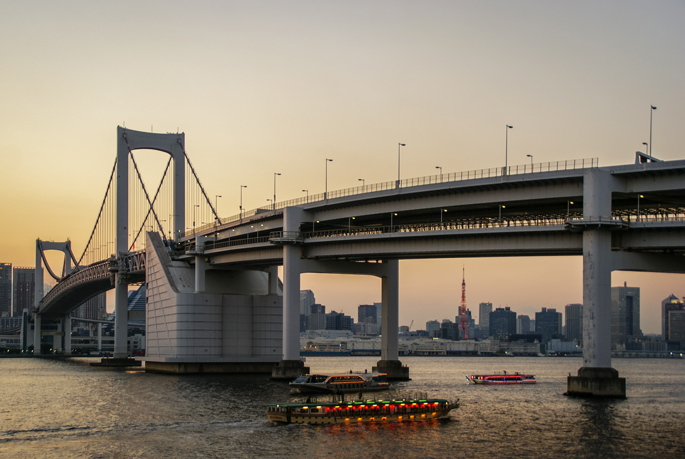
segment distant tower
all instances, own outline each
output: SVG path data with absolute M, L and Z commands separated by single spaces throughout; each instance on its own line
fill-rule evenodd
M 468 323 L 466 315 L 466 306 L 465 283 L 465 268 L 463 268 L 462 290 L 461 297 L 461 304 L 459 310 L 459 331 L 463 330 L 464 339 L 468 339 Z

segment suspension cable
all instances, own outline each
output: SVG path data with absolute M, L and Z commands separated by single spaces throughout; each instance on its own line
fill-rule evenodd
M 150 213 L 154 211 L 153 206 L 156 201 L 165 178 L 172 160 L 172 158 L 170 157 L 164 172 L 163 176 L 157 189 L 154 197 L 145 217 L 142 221 L 142 224 L 137 233 L 135 238 L 133 241 L 135 242 L 138 238 L 145 226 L 145 223 L 149 217 Z M 167 242 L 167 240 L 160 223 L 157 219 L 158 228 L 162 229 L 162 237 L 165 242 Z
M 195 178 L 197 183 L 209 206 L 216 219 L 219 220 L 219 217 L 216 211 L 212 205 L 210 200 L 207 195 L 189 159 L 185 150 L 184 146 L 180 140 L 181 139 L 177 139 L 177 142 L 181 147 L 192 173 Z
M 102 216 L 102 211 L 105 205 L 113 180 L 114 174 L 116 170 L 117 164 L 117 160 L 115 157 L 114 165 L 110 177 L 107 189 L 101 205 L 97 220 L 96 221 L 88 241 L 84 250 L 76 265 L 79 266 L 89 247 L 101 218 Z

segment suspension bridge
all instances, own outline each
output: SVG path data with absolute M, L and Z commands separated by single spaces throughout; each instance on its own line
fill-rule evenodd
M 412 258 L 582 255 L 584 261 L 584 363 L 578 376 L 569 378 L 569 392 L 625 393 L 625 381 L 611 368 L 610 337 L 611 316 L 610 277 L 612 269 L 685 273 L 685 161 L 658 161 L 650 157 L 629 165 L 600 167 L 596 158 L 523 165 L 444 174 L 367 185 L 280 202 L 225 218 L 218 215 L 186 153 L 184 134 L 155 134 L 117 128 L 117 156 L 97 219 L 85 248 L 79 260 L 63 247 L 37 247 L 37 269 L 44 260 L 43 250 L 64 250 L 66 259 L 61 277 L 47 270 L 59 283 L 47 296 L 36 294 L 35 327 L 39 331 L 41 318 L 59 319 L 95 294 L 115 289 L 115 357 L 127 358 L 126 338 L 127 294 L 129 283 L 147 282 L 147 370 L 171 372 L 268 371 L 275 377 L 290 377 L 307 370 L 299 358 L 300 274 L 313 272 L 369 275 L 381 278 L 382 330 L 398 330 L 399 287 L 398 260 Z M 139 149 L 158 150 L 170 156 L 163 177 L 153 193 L 146 188 L 133 154 Z M 381 357 L 377 369 L 401 380 L 409 375 L 398 359 L 397 333 L 383 333 Z M 277 266 L 283 266 L 283 282 L 278 278 Z M 40 332 L 33 341 L 40 344 Z

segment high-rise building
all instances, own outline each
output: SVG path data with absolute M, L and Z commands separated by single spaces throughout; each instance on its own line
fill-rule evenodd
M 0 317 L 10 317 L 12 314 L 12 263 L 0 263 Z
M 352 330 L 354 323 L 353 319 L 349 316 L 347 316 L 342 313 L 337 313 L 335 310 L 330 313 L 325 315 L 325 330 Z
M 507 340 L 511 335 L 516 334 L 516 312 L 511 311 L 509 307 L 497 308 L 489 314 L 489 335 L 499 340 Z
M 680 342 L 680 350 L 685 349 L 685 309 L 678 310 L 671 310 L 668 312 L 669 334 L 666 341 L 671 342 Z
M 479 326 L 485 330 L 489 330 L 489 314 L 493 311 L 492 303 L 484 302 L 479 303 Z
M 518 315 L 517 322 L 516 333 L 522 335 L 531 333 L 530 321 L 530 317 L 527 315 Z
M 551 339 L 559 339 L 562 334 L 562 314 L 557 312 L 555 308 L 547 308 L 543 307 L 541 312 L 535 312 L 535 332 L 541 335 L 543 344 L 547 342 Z
M 102 320 L 107 317 L 106 310 L 106 293 L 101 293 L 88 300 L 72 312 L 71 316 L 77 318 L 96 320 Z M 145 291 L 144 289 L 142 298 L 143 304 L 143 311 L 145 311 Z M 129 299 L 131 294 L 129 293 Z
M 308 319 L 308 330 L 322 330 L 326 328 L 326 319 L 325 306 L 320 304 L 314 304 L 310 306 L 310 311 Z
M 300 315 L 307 315 L 310 313 L 310 309 L 311 305 L 315 304 L 315 299 L 313 291 L 309 290 L 300 290 Z
M 565 306 L 565 324 L 566 328 L 565 333 L 567 341 L 574 341 L 582 345 L 583 331 L 583 304 L 569 304 Z
M 665 341 L 669 341 L 669 325 L 670 325 L 668 320 L 670 311 L 677 311 L 682 309 L 685 305 L 682 300 L 681 300 L 676 296 L 672 294 L 662 301 L 662 336 Z
M 439 331 L 440 329 L 440 322 L 436 320 L 434 320 L 426 322 L 426 330 L 428 334 L 429 338 L 435 336 L 435 332 Z
M 13 314 L 16 316 L 21 316 L 22 312 L 25 308 L 30 311 L 35 305 L 35 267 L 28 268 L 17 267 L 13 269 Z
M 643 335 L 640 328 L 640 291 L 639 287 L 628 287 L 626 282 L 623 287 L 611 287 L 611 342 L 620 345 L 625 345 L 629 337 L 633 336 L 636 337 Z
M 377 308 L 375 304 L 373 305 L 359 305 L 358 310 L 358 323 L 365 323 L 376 324 L 377 318 Z

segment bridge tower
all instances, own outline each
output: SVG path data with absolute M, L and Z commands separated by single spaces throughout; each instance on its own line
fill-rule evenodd
M 172 156 L 174 165 L 173 176 L 173 210 L 174 217 L 173 227 L 174 239 L 180 237 L 185 228 L 185 133 L 158 134 L 132 130 L 117 126 L 117 166 L 116 189 L 116 248 L 117 256 L 128 253 L 129 215 L 129 156 L 132 151 L 138 149 L 158 150 Z M 114 358 L 127 358 L 128 308 L 128 285 L 124 274 L 117 273 L 115 283 L 115 312 L 116 316 Z
M 43 283 L 44 285 L 44 278 L 43 263 L 53 279 L 59 281 L 70 274 L 72 270 L 72 260 L 76 265 L 76 260 L 71 249 L 71 243 L 68 239 L 66 242 L 60 242 L 42 241 L 37 238 L 36 243 L 35 274 L 34 299 L 35 311 L 38 311 L 40 302 L 43 298 L 44 294 Z M 44 252 L 49 250 L 60 251 L 64 253 L 64 260 L 61 277 L 54 273 L 47 261 Z M 40 355 L 41 351 L 41 331 L 42 319 L 40 315 L 36 313 L 34 315 L 34 355 Z M 70 355 L 70 319 L 68 315 L 62 321 L 61 326 L 64 330 L 64 348 Z M 53 348 L 57 349 L 61 347 L 60 338 L 61 335 L 55 335 Z

